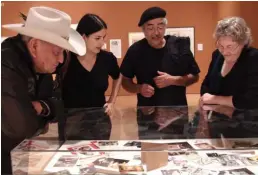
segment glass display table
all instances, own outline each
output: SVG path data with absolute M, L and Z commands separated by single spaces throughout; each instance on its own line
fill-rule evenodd
M 79 109 L 71 109 L 67 110 L 64 116 L 58 120 L 58 129 L 55 134 L 49 132 L 43 135 L 39 135 L 26 139 L 11 151 L 13 174 L 100 174 L 146 174 L 161 175 L 188 174 L 195 175 L 215 174 L 219 175 L 234 174 L 258 174 L 258 110 L 238 110 L 221 106 L 210 106 L 205 110 L 189 106 L 181 107 L 145 107 L 125 109 L 113 109 L 112 115 L 108 116 L 103 108 Z

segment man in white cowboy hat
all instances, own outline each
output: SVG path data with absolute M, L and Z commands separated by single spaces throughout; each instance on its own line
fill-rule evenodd
M 59 64 L 64 62 L 63 51 L 68 50 L 80 55 L 85 55 L 86 51 L 85 43 L 81 35 L 74 30 L 70 28 L 71 23 L 71 19 L 69 15 L 61 11 L 47 7 L 31 7 L 29 11 L 24 25 L 14 24 L 4 25 L 3 27 L 17 32 L 19 35 L 6 39 L 2 44 L 1 56 L 2 58 L 1 63 L 2 73 L 1 77 L 2 83 L 2 122 L 1 126 L 2 140 L 2 174 L 12 174 L 10 155 L 10 151 L 23 140 L 41 132 L 44 127 L 61 111 L 57 108 L 62 104 L 58 99 L 51 98 L 52 84 L 45 85 L 51 75 L 56 69 Z

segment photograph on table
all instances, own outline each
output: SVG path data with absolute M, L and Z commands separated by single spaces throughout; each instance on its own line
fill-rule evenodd
M 180 155 L 180 152 L 169 152 L 168 162 L 172 165 L 177 166 L 183 166 L 187 165 L 190 161 L 200 159 L 200 157 L 197 152 L 182 152 Z
M 226 164 L 226 162 L 221 160 L 217 158 L 212 158 L 205 156 L 200 156 L 194 159 L 188 161 L 192 164 L 192 165 L 206 167 L 212 167 L 210 166 L 220 167 L 224 164 Z
M 258 162 L 258 155 L 254 156 L 248 157 L 248 161 L 249 160 L 253 161 Z
M 241 149 L 241 148 L 246 149 L 244 148 L 253 149 L 258 149 L 258 142 L 246 141 L 235 141 L 232 147 L 232 148 L 236 148 Z
M 101 155 L 95 155 L 93 156 L 85 156 L 87 157 L 83 156 L 80 156 L 79 159 L 76 164 L 76 167 L 82 168 L 85 167 L 89 167 L 87 166 L 92 165 L 92 162 L 101 157 L 103 156 Z
M 141 148 L 141 142 L 134 141 L 130 141 L 124 144 L 124 146 L 129 147 L 127 146 L 131 147 L 129 146 L 135 146 L 139 148 Z
M 219 172 L 215 170 L 211 170 L 199 168 L 198 168 L 193 172 L 192 171 L 191 175 L 218 175 L 219 173 Z
M 206 169 L 193 166 L 189 165 L 185 166 L 180 169 L 180 171 L 182 174 L 197 175 L 218 175 L 219 173 L 218 171 L 214 170 Z
M 118 159 L 110 158 L 102 157 L 104 158 L 100 158 L 96 160 L 93 162 L 92 162 L 95 167 L 95 168 L 99 168 L 103 169 L 112 170 L 118 171 L 119 169 L 118 165 L 121 164 L 126 164 L 130 161 L 128 160 L 122 159 Z
M 169 164 L 173 163 L 173 165 L 178 166 L 183 166 L 187 165 L 188 161 L 187 159 L 179 158 L 178 158 L 175 156 L 171 157 L 170 157 L 168 161 L 171 163 Z
M 168 150 L 174 150 L 178 149 L 182 150 L 183 149 L 188 150 L 189 149 L 193 149 L 193 147 L 187 142 L 179 142 L 177 143 L 169 143 L 168 146 Z
M 211 158 L 212 159 L 216 159 L 220 162 L 222 166 L 232 166 L 245 165 L 249 166 L 253 165 L 257 165 L 258 167 L 258 161 L 248 159 L 250 158 L 248 157 L 246 157 L 242 155 L 234 154 L 225 154 L 211 153 L 207 153 L 207 156 Z
M 181 172 L 177 169 L 172 169 L 168 170 L 161 170 L 162 175 L 181 175 Z
M 74 167 L 76 164 L 78 160 L 78 157 L 77 156 L 69 155 L 63 155 L 65 156 L 61 156 L 54 165 L 54 167 Z
M 79 153 L 87 156 L 91 156 L 99 152 L 95 152 L 91 151 L 93 149 L 88 145 L 75 145 L 77 146 L 73 146 L 67 147 L 67 150 L 71 151 L 72 154 L 76 154 Z
M 133 160 L 141 160 L 141 155 L 134 155 Z
M 238 169 L 234 169 L 222 171 L 220 171 L 219 175 L 255 175 L 255 173 L 254 173 L 248 169 L 246 168 L 242 168 Z
M 118 141 L 98 141 L 98 145 L 101 146 L 117 146 L 118 145 Z
M 145 169 L 143 165 L 133 165 L 123 164 L 119 164 L 118 167 L 119 167 L 119 171 L 122 173 L 128 173 L 133 172 L 137 173 L 140 172 L 145 172 Z
M 217 153 L 207 153 L 207 156 L 210 157 L 218 157 L 221 156 Z
M 197 152 L 191 151 L 169 151 L 168 154 L 170 156 L 185 156 L 183 155 L 189 156 L 187 155 L 191 156 L 198 155 Z
M 194 144 L 198 149 L 216 149 L 214 146 L 208 143 L 198 143 Z
M 86 167 L 80 168 L 80 175 L 92 175 L 90 174 L 94 175 L 93 174 L 95 175 L 97 171 L 94 166 L 90 166 Z
M 51 159 L 47 164 L 44 169 L 45 172 L 49 172 L 49 173 L 53 172 L 57 172 L 65 170 L 69 171 L 72 174 L 78 173 L 79 171 L 80 166 L 76 165 L 79 163 L 80 158 L 87 158 L 82 155 L 78 154 L 71 154 L 71 152 L 63 151 L 58 151 Z M 94 160 L 92 160 L 87 163 L 90 163 Z

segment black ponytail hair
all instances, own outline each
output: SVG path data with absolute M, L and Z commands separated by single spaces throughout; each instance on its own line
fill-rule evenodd
M 76 31 L 80 33 L 81 35 L 86 34 L 84 35 L 88 36 L 103 29 L 107 29 L 107 25 L 104 21 L 104 20 L 99 17 L 98 15 L 92 14 L 85 14 L 80 20 L 77 27 Z

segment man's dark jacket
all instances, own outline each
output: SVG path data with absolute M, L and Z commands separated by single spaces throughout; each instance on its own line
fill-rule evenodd
M 51 74 L 36 74 L 33 68 L 32 59 L 25 44 L 21 39 L 21 35 L 18 35 L 7 39 L 2 43 L 1 58 L 1 81 L 2 85 L 1 104 L 1 108 L 2 112 L 1 117 L 1 121 L 2 161 L 2 174 L 11 174 L 11 166 L 10 151 L 14 148 L 23 140 L 39 134 L 45 127 L 48 122 L 62 112 L 62 104 L 60 100 L 53 98 L 53 80 Z M 39 100 L 42 100 L 46 102 L 50 108 L 50 114 L 48 117 L 38 116 L 31 102 Z

